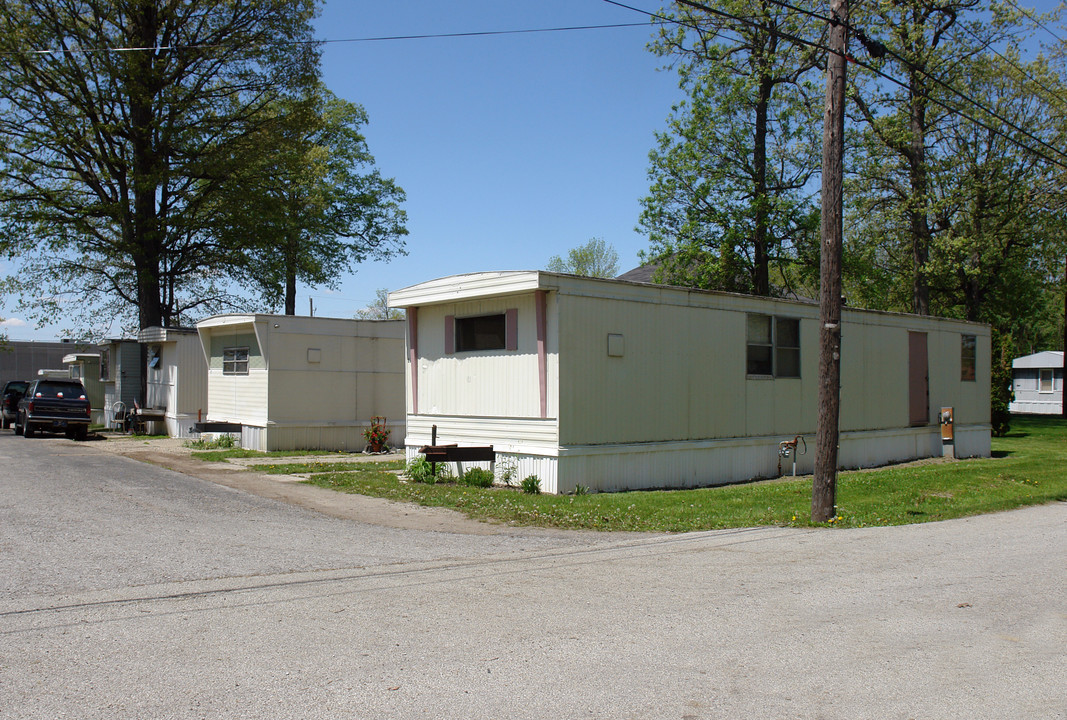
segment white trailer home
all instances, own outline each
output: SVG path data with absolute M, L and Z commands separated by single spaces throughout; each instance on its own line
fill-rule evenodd
M 796 302 L 534 271 L 467 274 L 430 281 L 390 293 L 389 305 L 407 310 L 407 455 L 431 441 L 431 427 L 437 426 L 439 444 L 492 445 L 498 454 L 516 460 L 519 478 L 535 473 L 546 491 L 566 494 L 580 484 L 594 490 L 703 486 L 777 475 L 779 443 L 803 435 L 811 452 L 799 458 L 799 471 L 811 472 L 817 416 L 818 306 Z M 843 318 L 840 461 L 842 467 L 870 466 L 943 454 L 939 417 L 941 407 L 954 408 L 956 457 L 990 455 L 990 336 L 988 326 L 952 320 L 846 309 Z
M 210 317 L 197 323 L 203 359 L 207 367 L 207 413 L 201 430 L 240 433 L 242 447 L 259 450 L 312 449 L 360 451 L 367 445 L 362 434 L 375 416 L 386 417 L 393 445 L 404 438 L 404 321 L 381 321 L 260 314 L 229 314 Z
M 1046 351 L 1014 359 L 1012 365 L 1012 386 L 1014 398 L 1009 405 L 1010 412 L 1024 414 L 1061 414 L 1063 406 L 1063 351 Z
M 138 403 L 143 401 L 141 384 L 143 368 L 141 367 L 140 344 L 135 339 L 107 339 L 96 348 L 99 354 L 99 376 L 104 396 L 104 425 L 115 426 L 123 424 L 125 415 Z
M 146 347 L 146 397 L 141 411 L 146 424 L 145 430 L 151 434 L 165 434 L 171 437 L 190 438 L 190 431 L 207 408 L 207 368 L 197 330 L 193 328 L 150 327 L 140 331 L 138 341 Z

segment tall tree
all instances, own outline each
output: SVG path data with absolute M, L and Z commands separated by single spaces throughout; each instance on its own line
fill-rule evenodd
M 245 247 L 240 261 L 234 263 L 235 279 L 251 278 L 269 306 L 283 305 L 285 314 L 295 314 L 297 282 L 334 287 L 337 277 L 354 264 L 370 258 L 382 260 L 403 253 L 406 213 L 399 207 L 406 195 L 392 179 L 381 177 L 361 130 L 368 120 L 363 107 L 336 97 L 325 88 L 318 85 L 301 97 L 284 98 L 265 109 L 271 121 L 264 124 L 262 145 L 273 149 L 232 179 L 231 193 L 219 202 L 220 235 L 230 239 L 229 245 Z
M 141 327 L 176 323 L 184 312 L 216 308 L 224 298 L 225 272 L 234 255 L 211 234 L 215 197 L 259 154 L 268 150 L 251 142 L 272 119 L 263 110 L 279 98 L 312 85 L 318 74 L 318 52 L 310 25 L 320 0 L 260 0 L 252 3 L 221 0 L 77 0 L 0 0 L 0 134 L 6 139 L 0 157 L 0 221 L 3 225 L 3 251 L 22 260 L 18 278 L 40 318 L 77 307 L 87 313 L 116 301 Z
M 884 267 L 883 283 L 870 285 L 888 292 L 880 302 L 919 314 L 931 313 L 930 255 L 950 227 L 953 202 L 939 191 L 938 176 L 955 172 L 957 160 L 945 145 L 961 110 L 972 116 L 977 111 L 965 98 L 964 84 L 993 45 L 1007 41 L 1013 26 L 1005 8 L 982 0 L 918 0 L 905 4 L 884 0 L 860 6 L 855 25 L 878 28 L 880 38 L 889 49 L 883 60 L 874 62 L 881 76 L 857 68 L 857 88 L 852 97 L 864 126 L 850 194 L 854 199 L 853 228 L 873 258 Z M 897 286 L 894 277 L 906 278 L 907 287 Z
M 551 257 L 546 269 L 552 272 L 566 273 L 591 277 L 610 278 L 615 277 L 618 273 L 618 254 L 612 245 L 600 238 L 594 237 L 584 244 L 570 250 L 566 261 L 559 255 Z
M 793 38 L 817 39 L 824 30 L 808 17 L 768 1 L 715 0 L 706 4 L 710 11 L 675 2 L 671 16 L 678 24 L 662 30 L 651 50 L 675 63 L 687 100 L 675 107 L 666 132 L 658 134 L 656 147 L 650 154 L 650 195 L 644 199 L 639 228 L 648 234 L 652 247 L 645 259 L 660 266 L 663 280 L 696 286 L 766 295 L 772 293 L 772 268 L 780 271 L 778 282 L 787 281 L 786 266 L 805 245 L 814 242 L 819 220 L 808 183 L 818 170 L 820 91 L 811 72 L 823 62 L 810 46 L 795 42 Z

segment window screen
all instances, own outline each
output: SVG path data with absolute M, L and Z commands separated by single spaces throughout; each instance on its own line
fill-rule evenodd
M 775 376 L 780 377 L 800 378 L 800 351 L 799 320 L 794 318 L 775 318 Z
M 972 335 L 961 335 L 961 381 L 975 381 L 976 377 L 976 336 Z
M 748 375 L 757 375 L 790 378 L 800 378 L 800 346 L 799 319 L 775 317 L 761 314 L 748 314 L 747 319 L 747 359 L 746 370 Z
M 1054 388 L 1053 381 L 1053 369 L 1039 369 L 1039 376 L 1038 391 L 1042 393 L 1052 393 Z
M 772 316 L 751 314 L 747 318 L 747 373 L 751 375 L 773 375 L 773 361 Z

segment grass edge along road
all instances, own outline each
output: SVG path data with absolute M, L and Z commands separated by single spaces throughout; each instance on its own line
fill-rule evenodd
M 395 460 L 381 463 L 282 463 L 257 466 L 259 472 L 295 474 L 310 473 L 308 484 L 344 492 L 454 509 L 472 518 L 511 524 L 573 529 L 657 532 L 679 532 L 754 526 L 810 526 L 811 478 L 766 481 L 688 490 L 652 490 L 565 496 L 527 494 L 516 488 L 476 488 L 453 482 L 432 484 L 410 482 L 398 476 L 403 464 Z M 836 517 L 828 524 L 843 527 L 886 526 L 945 520 L 1067 499 L 1067 422 L 1059 418 L 1015 417 L 1007 437 L 992 439 L 992 458 L 899 465 L 876 470 L 850 471 L 838 473 Z

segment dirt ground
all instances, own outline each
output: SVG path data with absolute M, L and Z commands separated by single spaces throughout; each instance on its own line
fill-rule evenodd
M 443 508 L 433 508 L 329 490 L 302 483 L 302 476 L 268 474 L 255 471 L 256 465 L 278 463 L 277 457 L 231 459 L 225 462 L 205 462 L 193 457 L 194 449 L 186 446 L 187 440 L 178 438 L 146 438 L 137 436 L 97 434 L 95 439 L 83 445 L 104 452 L 109 452 L 232 488 L 314 510 L 330 516 L 394 528 L 479 535 L 504 534 L 554 534 L 576 532 L 540 528 L 514 527 L 504 524 L 473 520 L 455 511 Z M 402 458 L 401 452 L 387 455 L 331 454 L 293 458 L 289 462 L 368 462 Z

